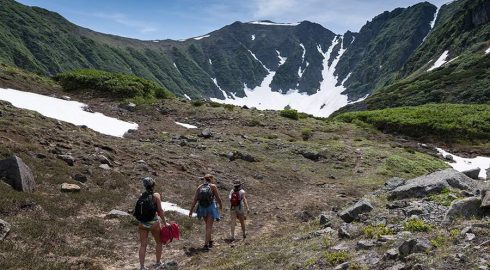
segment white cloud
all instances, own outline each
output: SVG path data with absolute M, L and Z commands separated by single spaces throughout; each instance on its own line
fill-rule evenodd
M 107 13 L 97 12 L 99 13 L 94 13 L 93 16 L 104 19 L 107 19 L 119 24 L 135 29 L 139 32 L 142 33 L 150 33 L 158 31 L 157 27 L 156 27 L 150 23 L 144 22 L 145 21 L 136 20 L 129 18 L 126 14 L 120 13 Z

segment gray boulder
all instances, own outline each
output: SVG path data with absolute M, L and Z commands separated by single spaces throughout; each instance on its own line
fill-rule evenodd
M 398 256 L 398 250 L 396 248 L 392 248 L 392 249 L 387 250 L 384 256 L 384 258 L 392 260 L 396 259 Z
M 205 138 L 211 138 L 213 135 L 210 129 L 209 128 L 205 128 L 207 129 L 202 130 L 199 136 Z
M 402 178 L 396 177 L 394 177 L 385 182 L 383 189 L 389 191 L 393 190 L 398 187 L 404 185 L 406 182 L 406 180 Z
M 357 242 L 356 249 L 359 250 L 365 250 L 373 248 L 376 244 L 374 240 L 361 240 Z
M 64 192 L 80 192 L 81 189 L 80 186 L 74 184 L 64 183 L 61 186 L 61 191 Z
M 354 238 L 360 235 L 361 234 L 359 226 L 354 224 L 348 223 L 343 223 L 338 230 L 338 234 L 339 238 Z
M 331 226 L 331 217 L 327 215 L 323 214 L 322 213 L 319 217 L 319 221 L 320 225 L 324 226 L 325 227 Z
M 421 253 L 429 251 L 432 247 L 432 245 L 429 240 L 424 238 L 418 239 L 414 238 L 403 242 L 399 247 L 398 249 L 400 257 L 405 257 L 411 254 L 416 253 Z
M 179 268 L 177 262 L 173 261 L 167 261 L 167 263 L 166 261 L 162 267 L 163 270 L 178 270 Z
M 68 164 L 70 166 L 74 166 L 75 160 L 75 158 L 73 156 L 69 155 L 58 155 L 57 158 L 62 160 Z
M 11 227 L 10 224 L 5 221 L 0 219 L 0 241 L 2 241 L 7 235 L 10 231 Z
M 336 270 L 345 270 L 349 269 L 349 262 L 345 262 L 343 263 L 338 265 L 333 269 Z
M 320 159 L 321 155 L 320 156 L 319 152 L 311 150 L 305 150 L 300 152 L 300 154 L 304 157 L 313 161 L 318 161 Z
M 466 170 L 462 172 L 462 173 L 471 178 L 477 180 L 479 180 L 480 168 L 476 168 L 474 169 Z
M 136 111 L 136 109 L 137 105 L 131 102 L 127 103 L 123 103 L 119 105 L 119 107 L 128 111 L 132 112 Z
M 444 220 L 445 222 L 449 222 L 454 220 L 454 219 L 459 217 L 463 218 L 478 217 L 484 213 L 480 207 L 482 203 L 481 198 L 477 197 L 470 197 L 459 200 L 456 200 L 452 202 L 448 210 L 445 215 Z
M 407 183 L 392 190 L 389 194 L 389 199 L 398 199 L 411 198 L 424 197 L 428 195 L 441 192 L 445 188 L 454 188 L 462 190 L 471 190 L 475 185 L 473 180 L 464 174 L 452 169 L 448 169 L 436 172 L 407 181 Z
M 126 212 L 122 211 L 113 209 L 105 216 L 105 218 L 110 219 L 118 218 L 122 218 L 130 216 L 131 215 Z
M 481 208 L 486 209 L 490 209 L 490 190 L 482 190 L 481 195 L 481 200 L 482 200 L 481 204 Z
M 23 160 L 15 155 L 11 157 L 0 161 L 0 179 L 2 180 L 11 186 L 17 191 L 30 192 L 34 191 L 35 187 L 35 180 L 31 170 L 23 161 Z
M 351 222 L 358 219 L 360 214 L 368 212 L 369 212 L 374 209 L 373 208 L 373 207 L 368 200 L 362 199 L 353 205 L 344 210 L 339 214 L 340 218 L 346 222 L 350 223 Z

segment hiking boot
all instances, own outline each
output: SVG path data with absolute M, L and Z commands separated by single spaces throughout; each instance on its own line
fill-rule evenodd
M 209 245 L 208 243 L 209 248 L 212 248 L 213 246 L 214 241 L 209 241 Z
M 246 239 L 246 234 L 243 234 L 243 239 Z
M 153 266 L 153 268 L 158 269 L 159 269 L 164 265 L 160 262 L 156 262 Z
M 143 266 L 142 267 L 141 265 L 140 270 L 149 270 L 147 267 Z
M 204 251 L 209 251 L 209 245 L 204 245 L 202 249 Z

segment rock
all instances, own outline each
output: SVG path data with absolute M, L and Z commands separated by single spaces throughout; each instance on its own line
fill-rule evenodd
M 100 168 L 104 170 L 110 170 L 111 169 L 109 165 L 105 164 L 101 164 L 100 166 L 99 164 L 99 168 Z
M 486 209 L 490 209 L 490 190 L 482 190 L 481 195 L 482 200 L 481 204 L 481 208 Z
M 395 248 L 391 248 L 393 249 L 390 249 L 385 253 L 384 258 L 387 259 L 393 260 L 397 258 L 399 254 L 397 249 Z
M 351 249 L 350 245 L 348 243 L 342 242 L 338 244 L 332 247 L 331 246 L 331 250 L 336 251 L 347 251 Z
M 303 222 L 307 222 L 315 218 L 314 217 L 311 213 L 310 213 L 307 211 L 299 211 L 301 212 L 296 212 L 294 215 L 297 219 Z
M 68 164 L 70 166 L 74 166 L 75 160 L 75 158 L 73 156 L 69 155 L 57 155 L 57 158 L 62 160 Z
M 405 179 L 397 177 L 394 177 L 385 182 L 383 189 L 389 191 L 393 190 L 398 187 L 404 185 L 406 181 Z
M 414 238 L 403 242 L 399 247 L 398 250 L 401 257 L 405 257 L 411 254 L 416 253 L 420 253 L 429 251 L 432 247 L 430 241 L 424 238 L 418 239 Z
M 11 227 L 10 224 L 5 221 L 1 219 L 0 220 L 0 241 L 4 240 L 7 235 L 10 231 Z
M 375 241 L 373 240 L 361 240 L 357 242 L 356 249 L 359 250 L 365 250 L 370 249 L 375 246 Z
M 126 212 L 122 211 L 113 209 L 105 216 L 105 218 L 110 219 L 116 218 L 127 217 L 131 215 Z
M 166 262 L 165 262 L 163 266 L 162 265 L 161 269 L 166 270 L 177 270 L 179 269 L 178 266 L 177 262 L 173 261 L 168 261 Z
M 344 221 L 349 223 L 353 221 L 358 219 L 359 215 L 362 213 L 370 212 L 373 208 L 369 201 L 362 199 L 353 205 L 342 211 L 339 215 Z
M 391 241 L 395 241 L 396 239 L 396 237 L 392 235 L 381 235 L 378 239 L 378 241 L 383 243 Z
M 131 102 L 127 103 L 123 103 L 119 105 L 119 107 L 128 111 L 132 112 L 136 111 L 136 109 L 137 105 Z
M 64 95 L 66 96 L 61 96 L 61 99 L 68 101 L 72 100 L 71 99 L 71 97 Z
M 490 168 L 489 168 L 487 169 L 486 170 L 486 180 L 490 180 Z
M 64 183 L 61 186 L 61 191 L 64 192 L 80 192 L 81 189 L 80 186 L 74 184 Z
M 471 233 L 472 231 L 472 226 L 468 226 L 464 228 L 463 228 L 460 233 L 460 235 L 466 235 L 467 233 Z
M 386 270 L 401 270 L 406 269 L 406 265 L 403 263 L 398 263 L 390 267 L 385 269 Z
M 480 168 L 474 168 L 476 169 L 472 169 L 464 171 L 462 173 L 471 178 L 477 180 L 479 180 Z
M 345 262 L 341 264 L 336 266 L 334 269 L 335 270 L 348 270 L 349 268 L 349 262 Z
M 103 155 L 99 155 L 98 158 L 99 162 L 102 164 L 106 164 L 110 166 L 112 165 L 112 163 L 110 159 Z
M 478 217 L 483 215 L 483 211 L 480 207 L 482 202 L 479 197 L 470 197 L 459 200 L 456 200 L 451 203 L 448 210 L 445 215 L 444 220 L 445 222 L 449 222 L 459 217 L 464 218 L 468 218 L 476 216 Z
M 320 158 L 321 157 L 319 153 L 315 151 L 307 150 L 305 150 L 301 152 L 301 154 L 302 156 L 313 161 L 318 161 Z
M 338 236 L 341 238 L 352 238 L 356 237 L 360 234 L 360 230 L 358 226 L 350 223 L 343 223 L 338 230 Z
M 210 129 L 209 128 L 205 128 L 207 129 L 202 130 L 200 134 L 199 133 L 199 137 L 207 138 L 211 138 L 213 135 Z
M 472 179 L 461 173 L 453 169 L 447 169 L 416 178 L 409 181 L 404 185 L 398 187 L 389 193 L 389 199 L 398 199 L 411 198 L 424 197 L 428 195 L 441 192 L 445 188 L 450 188 L 450 187 L 463 190 L 470 190 L 474 183 Z
M 87 182 L 88 178 L 86 175 L 80 174 L 76 174 L 72 176 L 73 179 L 79 182 L 83 183 Z
M 331 224 L 331 217 L 328 216 L 324 214 L 321 214 L 319 217 L 319 221 L 320 225 L 324 226 L 325 227 L 329 227 Z
M 236 151 L 234 152 L 230 152 L 227 154 L 226 155 L 229 160 L 232 161 L 239 159 L 250 162 L 256 162 L 258 161 L 256 158 L 249 154 Z
M 471 240 L 475 239 L 476 235 L 472 233 L 466 233 L 465 236 L 465 240 L 469 241 L 473 241 Z
M 448 154 L 442 157 L 444 158 L 444 159 L 452 163 L 455 162 L 454 157 L 452 155 Z
M 0 161 L 0 177 L 4 182 L 8 184 L 13 188 L 18 191 L 26 192 L 30 192 L 34 191 L 35 187 L 35 180 L 31 170 L 23 161 L 20 157 L 14 155 L 9 158 Z
M 404 208 L 410 205 L 408 201 L 396 201 L 386 204 L 386 208 L 389 209 L 395 209 Z

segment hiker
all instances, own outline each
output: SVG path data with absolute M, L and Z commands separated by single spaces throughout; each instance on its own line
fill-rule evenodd
M 246 207 L 247 213 L 248 215 L 250 212 L 248 202 L 246 198 L 246 193 L 242 187 L 242 182 L 236 179 L 233 183 L 233 188 L 230 192 L 229 196 L 230 204 L 230 217 L 231 233 L 230 240 L 235 240 L 235 229 L 236 219 L 238 218 L 240 222 L 241 226 L 243 239 L 247 238 L 246 237 L 245 222 L 246 217 L 244 208 Z
M 145 190 L 137 201 L 133 214 L 139 222 L 138 229 L 140 244 L 139 253 L 140 269 L 145 270 L 149 269 L 144 266 L 149 232 L 151 232 L 156 243 L 156 262 L 154 266 L 156 268 L 162 265 L 161 262 L 162 248 L 163 248 L 161 240 L 160 241 L 161 222 L 166 226 L 170 226 L 166 221 L 163 210 L 161 206 L 161 197 L 159 193 L 154 192 L 155 182 L 151 177 L 146 177 L 142 179 Z
M 220 216 L 219 210 L 223 210 L 222 209 L 222 202 L 219 195 L 217 188 L 215 184 L 213 184 L 214 180 L 214 176 L 207 174 L 203 177 L 204 183 L 199 186 L 196 191 L 191 206 L 189 213 L 189 217 L 192 217 L 193 210 L 197 202 L 198 203 L 198 207 L 196 211 L 198 219 L 204 219 L 206 227 L 205 238 L 204 250 L 209 250 L 213 245 L 212 236 L 211 238 L 213 224 L 215 220 L 218 221 L 220 220 Z M 216 206 L 216 203 L 218 203 L 219 211 Z

